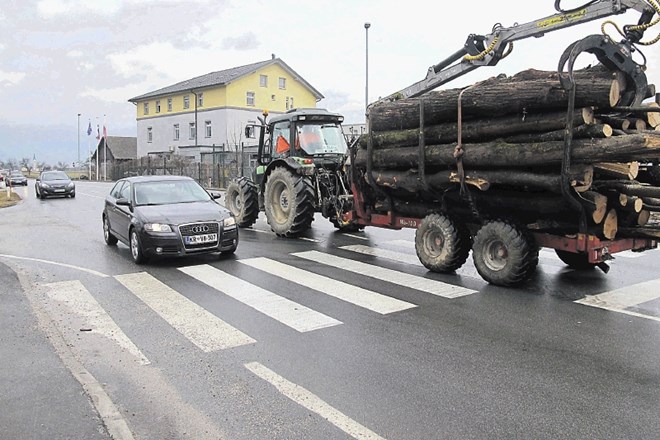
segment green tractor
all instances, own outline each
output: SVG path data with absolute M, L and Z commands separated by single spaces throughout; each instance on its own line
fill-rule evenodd
M 267 112 L 259 120 L 262 124 L 246 126 L 246 137 L 258 136 L 257 166 L 251 178 L 241 177 L 229 183 L 226 193 L 226 205 L 233 213 L 239 227 L 251 227 L 257 219 L 260 211 L 264 211 L 272 231 L 282 237 L 297 237 L 310 228 L 316 212 L 320 212 L 342 231 L 354 231 L 362 227 L 343 220 L 345 214 L 351 211 L 353 200 L 346 176 L 344 166 L 348 156 L 348 148 L 341 126 L 344 116 L 322 109 L 292 109 L 267 121 Z

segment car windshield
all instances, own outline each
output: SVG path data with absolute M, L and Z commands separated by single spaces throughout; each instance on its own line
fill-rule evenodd
M 297 131 L 300 147 L 308 154 L 313 155 L 330 153 L 341 154 L 346 154 L 347 150 L 347 145 L 342 131 L 339 125 L 331 123 L 325 124 L 314 124 L 298 125 Z
M 54 171 L 52 172 L 47 172 L 43 173 L 42 178 L 42 180 L 69 180 L 69 178 L 66 173 L 59 171 Z
M 15 171 L 11 173 L 11 176 L 20 177 L 24 176 L 23 175 L 20 171 Z
M 134 184 L 135 196 L 135 205 L 157 205 L 181 203 L 187 203 L 212 200 L 209 194 L 196 182 L 192 180 L 168 180 L 166 181 L 160 181 L 142 182 Z

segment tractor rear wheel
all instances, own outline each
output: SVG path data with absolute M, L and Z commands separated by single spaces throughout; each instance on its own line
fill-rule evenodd
M 476 269 L 483 279 L 492 284 L 502 286 L 514 286 L 522 283 L 531 277 L 538 263 L 538 247 L 531 236 L 512 224 L 504 221 L 489 221 L 481 227 L 474 238 L 473 251 L 473 258 Z
M 243 228 L 252 226 L 258 218 L 259 210 L 258 191 L 254 184 L 246 177 L 240 177 L 229 184 L 227 188 L 225 198 L 226 202 L 226 206 L 233 214 L 239 227 Z
M 271 228 L 278 236 L 291 237 L 297 237 L 310 228 L 315 214 L 314 202 L 315 194 L 312 182 L 309 178 L 303 176 L 295 175 L 284 167 L 275 167 L 268 177 L 265 186 L 264 203 L 266 218 Z
M 415 247 L 418 258 L 426 268 L 433 272 L 446 273 L 455 271 L 465 263 L 468 257 L 472 242 L 469 232 L 466 227 L 459 225 L 444 215 L 438 214 L 430 214 L 423 219 L 416 231 L 415 240 Z

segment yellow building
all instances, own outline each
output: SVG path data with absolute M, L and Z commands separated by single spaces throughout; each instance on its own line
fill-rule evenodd
M 245 142 L 244 126 L 258 122 L 257 118 L 266 110 L 271 114 L 279 114 L 291 109 L 316 107 L 316 102 L 325 97 L 280 59 L 274 56 L 269 60 L 219 71 L 193 78 L 129 99 L 136 107 L 137 133 L 137 156 L 141 157 L 151 154 L 179 154 L 199 160 L 201 155 L 219 148 L 228 151 L 233 151 Z

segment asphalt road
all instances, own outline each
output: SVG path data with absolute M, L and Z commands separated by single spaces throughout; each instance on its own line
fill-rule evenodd
M 623 255 L 611 263 L 611 273 L 570 271 L 550 252 L 543 250 L 538 274 L 522 288 L 508 289 L 488 285 L 480 279 L 470 261 L 454 275 L 429 274 L 415 259 L 413 230 L 392 231 L 374 228 L 353 234 L 337 234 L 329 222 L 318 215 L 308 236 L 300 239 L 281 239 L 271 233 L 262 215 L 253 229 L 241 230 L 239 249 L 229 258 L 210 256 L 152 262 L 144 267 L 132 264 L 127 246 L 108 247 L 103 241 L 101 223 L 103 199 L 111 184 L 77 181 L 77 198 L 36 200 L 31 180 L 29 188 L 17 190 L 25 200 L 17 206 L 0 210 L 0 301 L 15 312 L 1 314 L 0 359 L 13 358 L 0 373 L 0 384 L 14 378 L 0 395 L 0 432 L 18 433 L 16 438 L 84 438 L 102 422 L 115 438 L 162 439 L 515 439 L 660 439 L 660 281 L 658 251 Z M 72 406 L 72 417 L 57 431 L 21 429 L 21 421 L 48 420 L 48 414 L 20 404 L 21 396 L 37 394 Z M 59 373 L 52 382 L 38 380 L 37 360 Z M 23 339 L 21 328 L 31 328 L 34 341 Z

